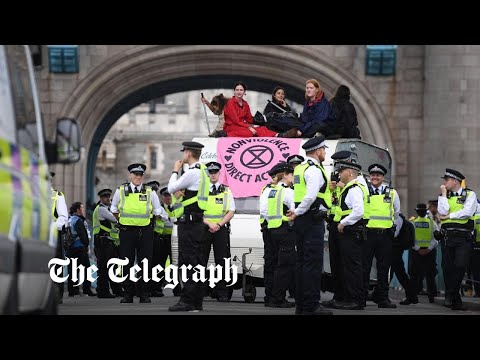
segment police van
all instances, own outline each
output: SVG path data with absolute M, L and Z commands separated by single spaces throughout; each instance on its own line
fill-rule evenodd
M 238 282 L 229 288 L 229 296 L 231 296 L 234 289 L 242 289 L 242 295 L 246 302 L 254 302 L 256 297 L 256 287 L 263 287 L 264 248 L 259 219 L 259 196 L 239 198 L 235 197 L 236 212 L 231 222 L 230 246 L 233 262 L 238 268 Z M 366 170 L 371 163 L 378 163 L 386 167 L 388 171 L 385 177 L 385 185 L 391 185 L 391 157 L 387 149 L 356 139 L 325 140 L 327 146 L 325 159 L 322 163 L 327 173 L 331 174 L 333 167 L 332 155 L 338 151 L 347 150 L 352 152 L 355 159 L 362 167 L 362 171 Z M 204 163 L 217 160 L 217 147 L 219 138 L 195 138 L 191 140 L 204 144 L 200 161 Z M 328 283 L 330 268 L 328 248 L 328 231 L 326 228 L 325 235 L 324 267 L 322 291 L 332 290 Z M 178 258 L 178 239 L 175 225 L 172 236 L 172 250 L 173 264 Z M 299 155 L 306 157 L 305 151 L 300 147 L 309 139 L 299 139 Z M 213 249 L 210 254 L 209 265 L 214 264 Z M 376 279 L 375 267 L 372 268 L 371 278 Z M 265 165 L 265 171 L 269 170 L 274 164 Z
M 44 129 L 36 87 L 30 51 L 28 45 L 0 45 L 0 284 L 0 314 L 34 313 L 55 314 L 57 310 L 56 301 L 56 288 L 50 278 L 48 263 L 55 253 L 55 249 L 48 244 L 54 234 L 52 227 L 52 213 L 50 177 L 47 164 L 58 163 L 68 164 L 80 160 L 80 136 L 78 124 L 73 119 L 58 119 L 55 142 L 47 142 L 44 138 Z

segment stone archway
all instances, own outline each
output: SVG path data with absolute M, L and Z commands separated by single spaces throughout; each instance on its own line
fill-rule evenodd
M 188 77 L 229 76 L 247 76 L 271 81 L 273 84 L 282 83 L 302 91 L 306 79 L 315 78 L 319 80 L 327 95 L 331 97 L 338 84 L 344 84 L 350 87 L 355 103 L 364 140 L 393 150 L 393 142 L 381 109 L 366 86 L 350 72 L 343 68 L 336 66 L 334 60 L 322 53 L 301 45 L 269 46 L 198 45 L 168 46 L 158 46 L 139 46 L 110 58 L 92 71 L 74 90 L 62 109 L 61 114 L 78 119 L 82 128 L 82 139 L 87 155 L 99 139 L 95 135 L 109 113 L 118 111 L 120 101 L 154 84 L 173 81 Z M 84 160 L 74 166 L 71 172 L 64 179 L 63 189 L 77 199 L 86 199 L 86 182 L 79 179 L 86 179 L 88 163 Z

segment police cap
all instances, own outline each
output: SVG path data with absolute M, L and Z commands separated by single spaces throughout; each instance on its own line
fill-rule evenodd
M 160 190 L 160 194 L 164 196 L 171 196 L 171 195 L 168 191 L 168 189 L 169 188 L 165 187 Z
M 146 184 L 146 185 L 151 187 L 154 191 L 158 191 L 160 184 L 158 181 L 151 181 Z
M 194 150 L 201 151 L 204 146 L 204 145 L 201 144 L 197 142 L 183 142 L 182 145 L 183 145 L 183 149 L 179 151 L 191 150 Z
M 422 210 L 427 211 L 427 205 L 423 203 L 418 203 L 415 209 L 417 211 Z
M 378 173 L 379 174 L 384 175 L 387 173 L 387 169 L 383 166 L 380 164 L 373 164 L 368 167 L 368 170 L 370 174 L 374 173 Z
M 222 167 L 220 163 L 216 162 L 210 162 L 206 164 L 207 171 L 210 172 L 218 172 L 221 168 Z
M 147 168 L 145 164 L 137 163 L 133 163 L 128 166 L 128 169 L 130 173 L 136 173 L 138 172 L 143 174 L 146 170 L 146 168 Z
M 107 188 L 105 189 L 103 189 L 98 192 L 98 196 L 100 197 L 105 196 L 111 196 L 112 192 L 112 190 Z
M 324 147 L 324 148 L 328 148 L 325 143 L 325 137 L 323 136 L 317 136 L 319 137 L 314 137 L 308 140 L 302 147 L 305 151 L 307 153 L 318 149 Z
M 303 162 L 305 160 L 304 157 L 301 156 L 297 154 L 296 155 L 292 155 L 287 158 L 287 163 L 292 164 L 299 164 Z
M 447 178 L 452 178 L 457 180 L 461 182 L 461 181 L 465 179 L 465 176 L 458 171 L 454 170 L 455 169 L 446 168 L 446 170 L 444 176 L 440 178 L 446 179 Z
M 359 171 L 362 169 L 361 165 L 351 161 L 337 161 L 336 163 L 336 167 L 335 167 L 337 171 L 341 171 L 341 170 L 349 168 L 352 169 Z
M 344 161 L 350 161 L 351 158 L 353 154 L 351 153 L 353 152 L 348 151 L 344 150 L 346 151 L 339 151 L 333 154 L 331 157 L 332 160 L 339 161 L 343 160 Z
M 280 162 L 272 167 L 271 170 L 268 171 L 268 175 L 272 176 L 273 178 L 276 174 L 284 172 L 291 173 L 293 172 L 293 166 L 285 162 Z

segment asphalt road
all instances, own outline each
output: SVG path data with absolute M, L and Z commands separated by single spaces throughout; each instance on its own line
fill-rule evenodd
M 208 297 L 204 299 L 203 311 L 197 312 L 169 312 L 168 307 L 176 303 L 179 298 L 173 296 L 171 290 L 165 290 L 165 296 L 161 298 L 152 298 L 152 304 L 138 304 L 139 299 L 135 296 L 133 304 L 120 304 L 120 298 L 108 299 L 98 299 L 97 297 L 79 296 L 72 297 L 64 296 L 63 304 L 59 305 L 59 315 L 66 315 L 183 315 L 187 314 L 192 316 L 207 315 L 294 315 L 296 308 L 286 309 L 267 308 L 263 304 L 263 288 L 257 288 L 257 297 L 255 303 L 245 303 L 241 294 L 241 290 L 235 290 L 232 297 L 232 301 L 228 303 L 221 303 Z M 369 301 L 365 310 L 357 311 L 333 310 L 334 315 L 479 315 L 478 307 L 467 311 L 454 311 L 441 305 L 440 297 L 434 304 L 428 303 L 427 297 L 421 296 L 419 304 L 404 306 L 398 304 L 404 293 L 391 289 L 390 296 L 393 302 L 397 304 L 397 309 L 379 309 L 375 303 Z M 322 293 L 322 301 L 331 299 L 332 293 Z

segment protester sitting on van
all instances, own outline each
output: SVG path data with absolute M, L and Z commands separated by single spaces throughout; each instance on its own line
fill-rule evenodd
M 291 107 L 286 103 L 285 98 L 285 91 L 283 87 L 279 86 L 275 87 L 272 93 L 272 101 L 267 104 L 263 112 L 264 116 L 272 112 L 277 113 L 282 113 L 282 109 L 285 111 L 292 111 Z M 280 107 L 281 109 L 277 108 Z
M 353 105 L 350 101 L 350 89 L 344 85 L 340 85 L 330 103 L 333 110 L 335 114 L 336 120 L 337 133 L 344 138 L 357 138 L 361 139 L 360 134 L 358 127 L 357 115 L 355 109 Z
M 224 108 L 229 98 L 224 97 L 223 92 L 219 94 L 214 96 L 210 103 L 206 98 L 202 97 L 201 100 L 215 115 L 217 115 L 219 120 L 216 127 L 212 133 L 207 136 L 211 137 L 223 137 L 227 135 L 224 131 L 224 125 L 225 121 L 224 116 Z
M 225 123 L 224 128 L 228 137 L 251 137 L 255 136 L 262 137 L 296 137 L 297 129 L 292 129 L 283 133 L 278 133 L 271 130 L 264 126 L 254 127 L 253 124 L 253 118 L 248 103 L 243 98 L 247 89 L 246 85 L 240 81 L 234 84 L 234 96 L 225 104 L 224 113 Z
M 330 104 L 320 86 L 319 82 L 315 79 L 308 79 L 306 83 L 305 99 L 306 99 L 303 111 L 300 117 L 301 121 L 304 123 L 303 127 L 298 130 L 297 135 L 305 138 L 310 138 L 314 136 L 319 132 L 326 137 L 336 134 L 336 126 L 335 115 Z

